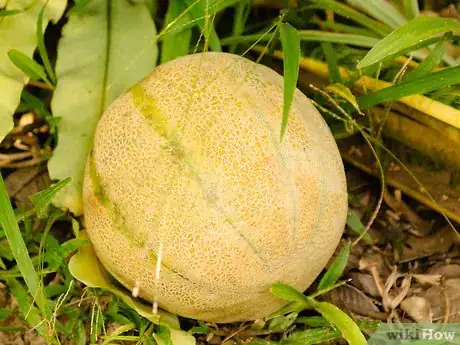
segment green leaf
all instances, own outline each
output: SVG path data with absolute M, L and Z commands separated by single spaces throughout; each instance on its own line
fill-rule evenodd
M 430 17 L 423 16 L 415 18 L 399 28 L 383 39 L 373 48 L 368 53 L 359 63 L 357 67 L 361 69 L 379 62 L 390 56 L 397 54 L 405 49 L 421 42 L 432 38 L 436 35 L 450 31 L 460 31 L 460 22 L 454 19 L 450 19 L 438 17 Z
M 280 135 L 280 140 L 283 139 L 286 129 L 290 110 L 296 89 L 299 71 L 300 51 L 300 42 L 297 30 L 288 23 L 283 23 L 279 25 L 280 36 L 283 50 L 284 87 L 283 90 L 284 94 L 283 113 Z
M 404 15 L 405 15 L 407 19 L 412 19 L 419 16 L 420 15 L 420 11 L 419 7 L 418 0 L 402 0 L 402 4 L 404 11 Z
M 298 35 L 301 41 L 329 42 L 333 43 L 348 44 L 368 48 L 374 47 L 379 42 L 378 38 L 366 36 L 351 34 L 338 33 L 319 31 L 321 30 L 298 30 Z M 271 40 L 271 35 L 264 34 L 257 34 L 242 36 L 238 36 L 228 37 L 221 40 L 221 45 L 231 45 L 237 43 L 249 43 L 257 41 L 264 42 Z
M 445 55 L 447 49 L 446 42 L 450 37 L 452 35 L 446 34 L 442 40 L 440 40 L 432 50 L 427 58 L 423 61 L 414 69 L 406 74 L 404 80 L 407 81 L 423 76 L 432 71 L 434 67 L 441 63 L 444 55 Z
M 378 91 L 359 97 L 358 102 L 361 108 L 364 109 L 371 107 L 374 105 L 389 101 L 394 101 L 409 95 L 418 94 L 423 94 L 448 86 L 458 84 L 460 83 L 460 66 L 443 69 L 439 71 L 433 72 L 411 80 L 406 82 L 399 83 L 395 85 L 387 87 Z
M 239 2 L 235 5 L 235 12 L 233 26 L 233 36 L 239 36 L 243 34 L 247 20 L 251 11 L 251 2 L 248 0 L 243 1 Z M 229 49 L 230 54 L 236 51 L 237 44 L 233 44 Z
M 71 178 L 67 178 L 55 184 L 40 192 L 34 194 L 30 196 L 30 199 L 34 205 L 36 213 L 39 218 L 44 218 L 47 214 L 48 208 L 52 201 L 55 195 L 63 188 L 71 182 Z
M 145 304 L 133 298 L 129 291 L 123 290 L 112 283 L 110 275 L 105 269 L 99 261 L 92 245 L 89 243 L 79 250 L 70 260 L 68 266 L 69 270 L 73 277 L 90 287 L 97 288 L 101 288 L 117 296 L 127 305 L 138 312 L 142 316 L 154 323 L 158 324 L 162 324 L 170 327 L 176 329 L 180 328 L 178 319 L 176 315 L 160 310 L 157 314 L 153 314 L 152 307 Z M 88 238 L 85 232 L 81 231 L 78 239 L 88 240 Z
M 340 83 L 342 80 L 339 69 L 337 54 L 334 50 L 332 44 L 329 42 L 322 42 L 321 45 L 323 51 L 325 55 L 327 64 L 328 66 L 329 77 L 331 84 L 338 83 Z
M 2 309 L 4 308 L 0 309 L 0 321 L 3 321 L 7 319 L 12 315 L 12 311 L 8 309 Z
M 190 334 L 186 332 L 179 329 L 170 328 L 166 326 L 159 326 L 159 330 L 156 334 L 152 334 L 157 342 L 157 345 L 195 345 L 196 341 L 194 337 Z
M 203 35 L 205 39 L 205 45 L 209 45 L 210 48 L 214 51 L 220 52 L 222 50 L 219 38 L 216 32 L 213 21 L 214 18 L 209 9 L 210 7 L 215 6 L 214 3 L 216 1 L 204 0 L 184 0 L 188 7 L 191 15 L 193 19 L 201 30 Z
M 60 180 L 71 176 L 72 182 L 58 193 L 53 201 L 54 206 L 66 208 L 78 216 L 82 213 L 82 202 L 81 198 L 83 174 L 87 156 L 91 148 L 95 129 L 101 114 L 114 100 L 129 88 L 148 75 L 154 68 L 157 56 L 157 47 L 155 41 L 155 27 L 147 6 L 142 2 L 131 3 L 125 0 L 93 0 L 79 16 L 71 16 L 63 29 L 63 35 L 59 42 L 56 69 L 58 83 L 51 104 L 53 114 L 62 118 L 58 124 L 59 142 L 48 165 L 51 178 Z
M 50 79 L 52 84 L 55 85 L 56 83 L 56 77 L 50 62 L 48 54 L 45 45 L 44 41 L 43 22 L 43 18 L 45 9 L 48 3 L 48 0 L 47 1 L 40 11 L 38 16 L 36 29 L 37 41 L 38 49 L 46 71 Z
M 21 100 L 23 101 L 23 105 L 27 107 L 28 110 L 34 110 L 37 114 L 39 116 L 45 119 L 48 117 L 52 117 L 52 114 L 47 110 L 45 105 L 42 99 L 39 98 L 24 90 L 21 96 Z
M 161 64 L 181 56 L 188 54 L 192 35 L 192 31 L 190 28 L 177 32 L 170 32 L 166 33 L 163 39 L 162 43 Z M 173 24 L 182 26 L 193 20 L 188 12 L 183 12 L 187 9 L 183 1 L 184 0 L 177 0 L 175 1 L 170 1 L 167 9 L 165 20 L 165 26 Z
M 31 298 L 31 297 L 21 283 L 20 283 L 15 279 L 9 279 L 7 282 L 8 287 L 12 294 L 18 302 L 18 307 L 21 314 L 28 323 L 30 327 L 37 329 L 40 335 L 44 335 L 46 331 L 45 329 L 45 325 L 42 320 L 39 310 L 35 307 Z
M 12 63 L 7 54 L 10 50 L 19 50 L 31 59 L 36 46 L 36 24 L 39 12 L 42 6 L 42 2 L 33 0 L 10 0 L 6 2 L 6 11 L 21 11 L 13 15 L 9 15 L 1 18 L 0 23 L 0 115 L 0 142 L 4 138 L 13 127 L 13 123 L 12 116 L 16 109 L 20 101 L 21 93 L 24 85 L 28 79 L 26 75 Z M 47 26 L 49 19 L 55 23 L 61 18 L 66 6 L 66 0 L 50 0 L 44 14 L 43 23 L 43 27 Z
M 396 28 L 406 23 L 407 19 L 387 0 L 347 0 L 347 2 L 353 6 L 361 9 L 368 14 L 373 17 L 386 24 L 392 28 Z
M 22 276 L 27 285 L 32 296 L 34 296 L 40 309 L 44 315 L 48 315 L 48 309 L 46 309 L 43 290 L 23 239 L 12 208 L 9 199 L 4 182 L 2 177 L 0 175 L 0 224 L 4 230 L 6 236 L 12 252 Z
M 326 302 L 316 302 L 311 301 L 312 306 L 316 310 L 328 321 L 337 327 L 343 337 L 347 340 L 350 345 L 367 345 L 367 342 L 359 327 L 349 316 L 334 305 L 330 303 Z
M 294 288 L 286 284 L 282 283 L 275 283 L 270 286 L 270 292 L 275 296 L 281 299 L 291 302 L 295 302 L 307 307 L 309 306 L 309 301 L 307 297 L 300 292 Z
M 273 332 L 282 332 L 288 329 L 295 321 L 297 317 L 298 313 L 294 312 L 285 316 L 283 315 L 278 316 L 270 320 L 268 329 Z
M 350 253 L 351 247 L 350 243 L 347 243 L 342 250 L 334 260 L 322 278 L 318 286 L 318 290 L 326 289 L 334 285 L 341 276 L 347 265 Z
M 362 235 L 366 229 L 355 211 L 351 209 L 349 209 L 347 214 L 347 218 L 346 223 L 349 228 L 358 235 Z M 368 233 L 362 238 L 369 244 L 373 246 L 374 242 Z
M 68 11 L 67 16 L 68 17 L 76 14 L 81 13 L 86 9 L 86 6 L 93 0 L 78 0 L 80 1 L 76 1 L 75 5 Z
M 33 80 L 44 80 L 48 85 L 52 86 L 49 81 L 43 67 L 35 61 L 23 53 L 15 49 L 11 49 L 7 54 L 10 59 L 17 68 L 18 68 L 29 77 Z
M 383 37 L 387 35 L 392 31 L 390 27 L 376 20 L 372 19 L 360 12 L 356 10 L 351 7 L 336 1 L 330 0 L 315 0 L 314 4 L 302 7 L 302 11 L 315 9 L 332 10 L 337 14 L 349 20 L 351 20 L 378 34 L 379 36 Z
M 341 333 L 339 330 L 328 327 L 319 328 L 309 329 L 302 331 L 298 331 L 291 334 L 282 345 L 310 345 L 330 342 L 334 340 L 339 340 L 341 337 Z
M 342 98 L 352 105 L 356 110 L 359 113 L 361 113 L 359 106 L 355 97 L 351 91 L 348 87 L 340 83 L 336 83 L 336 84 L 329 85 L 325 88 L 324 89 L 325 91 L 330 92 Z
M 3 17 L 15 15 L 20 13 L 24 11 L 21 10 L 0 10 L 0 17 Z

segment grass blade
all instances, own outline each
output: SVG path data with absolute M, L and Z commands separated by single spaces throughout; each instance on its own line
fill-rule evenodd
M 407 20 L 389 1 L 385 0 L 346 0 L 353 6 L 361 9 L 371 16 L 386 24 L 392 28 L 396 28 L 400 26 L 405 24 Z
M 166 33 L 163 39 L 162 45 L 161 64 L 179 57 L 186 55 L 189 51 L 192 34 L 191 28 L 190 28 L 176 32 L 172 31 Z M 193 20 L 188 12 L 183 13 L 187 8 L 182 0 L 177 0 L 175 1 L 170 1 L 167 9 L 165 20 L 165 26 L 176 21 L 176 25 L 182 26 Z
M 306 307 L 309 306 L 309 299 L 304 295 L 300 292 L 294 288 L 288 285 L 281 283 L 275 283 L 270 286 L 270 292 L 275 296 L 284 300 L 291 302 L 295 302 Z
M 8 52 L 8 56 L 15 66 L 21 70 L 25 74 L 33 80 L 44 80 L 50 87 L 54 87 L 49 81 L 43 67 L 35 61 L 23 53 L 15 49 L 13 49 Z
M 325 55 L 326 61 L 328 65 L 329 79 L 329 80 L 331 84 L 340 83 L 342 80 L 339 70 L 337 55 L 334 51 L 332 44 L 329 42 L 322 42 L 321 46 Z
M 246 22 L 249 16 L 251 9 L 250 2 L 246 0 L 245 0 L 241 2 L 240 2 L 235 5 L 235 17 L 233 25 L 233 36 L 241 36 L 244 31 Z M 229 48 L 229 52 L 234 53 L 236 49 L 237 45 L 236 43 Z
M 22 276 L 27 285 L 32 296 L 34 296 L 40 309 L 44 315 L 48 315 L 48 310 L 45 306 L 44 293 L 35 270 L 15 217 L 6 189 L 3 179 L 0 175 L 0 224 L 3 228 L 12 252 Z
M 50 204 L 56 193 L 68 184 L 72 179 L 69 177 L 55 184 L 40 192 L 33 194 L 30 199 L 34 205 L 36 213 L 39 218 L 43 218 L 47 215 L 47 211 Z
M 319 30 L 298 30 L 298 35 L 301 41 L 308 41 L 327 42 L 353 45 L 368 48 L 374 47 L 379 42 L 379 38 L 350 34 L 326 32 Z M 228 37 L 221 40 L 221 45 L 231 45 L 237 43 L 251 43 L 256 41 L 265 42 L 271 40 L 271 35 L 261 34 L 252 34 L 254 35 L 238 36 Z
M 409 20 L 414 18 L 420 16 L 420 11 L 419 7 L 418 0 L 402 0 L 402 3 L 404 14 Z
M 284 93 L 283 114 L 280 135 L 280 140 L 283 139 L 286 129 L 288 121 L 289 113 L 296 89 L 299 71 L 300 51 L 300 42 L 297 30 L 288 23 L 283 23 L 279 25 L 280 35 L 283 50 L 284 60 L 283 66 L 284 72 Z
M 413 79 L 409 81 L 400 83 L 360 97 L 358 99 L 358 103 L 362 109 L 368 108 L 380 103 L 390 101 L 394 101 L 409 95 L 418 94 L 423 94 L 448 86 L 458 84 L 460 83 L 460 66 L 447 68 L 427 74 L 418 78 Z
M 15 9 L 17 10 L 0 10 L 0 17 L 3 17 L 15 15 L 20 13 L 24 11 L 23 10 L 19 10 Z
M 367 28 L 376 33 L 381 37 L 383 37 L 391 33 L 392 29 L 388 26 L 363 14 L 356 10 L 351 7 L 333 0 L 317 0 L 314 4 L 302 7 L 301 9 L 302 11 L 315 9 L 332 10 L 337 14 L 345 18 L 353 21 Z
M 185 0 L 185 3 L 189 6 L 190 14 L 194 19 L 201 30 L 203 35 L 205 39 L 205 51 L 208 45 L 214 51 L 220 52 L 222 49 L 220 41 L 214 26 L 213 19 L 214 15 L 210 13 L 208 0 Z
M 56 77 L 50 62 L 49 57 L 47 51 L 45 47 L 44 39 L 43 24 L 43 18 L 44 12 L 48 2 L 46 2 L 41 9 L 39 13 L 37 22 L 36 31 L 37 43 L 38 49 L 46 71 L 50 79 L 52 84 L 55 85 L 56 83 Z
M 460 31 L 460 23 L 458 20 L 436 17 L 419 17 L 410 21 L 380 41 L 358 64 L 358 68 L 363 68 L 379 62 L 390 56 L 402 51 L 421 42 L 433 38 L 436 34 L 445 33 L 449 31 Z
M 451 35 L 446 34 L 443 39 L 439 41 L 433 49 L 428 57 L 418 65 L 415 69 L 411 71 L 405 76 L 404 80 L 407 81 L 423 76 L 432 71 L 434 67 L 441 63 L 443 58 L 446 52 L 446 46 L 445 42 L 449 39 Z
M 311 303 L 314 309 L 320 313 L 325 319 L 337 327 L 340 331 L 344 339 L 346 339 L 350 345 L 367 345 L 367 342 L 359 327 L 349 316 L 334 305 L 330 303 L 326 302 L 320 302 L 312 301 Z
M 334 260 L 331 265 L 322 278 L 318 286 L 318 290 L 323 290 L 328 288 L 335 284 L 342 274 L 345 269 L 348 262 L 349 257 L 351 248 L 350 243 L 347 243 L 339 254 Z

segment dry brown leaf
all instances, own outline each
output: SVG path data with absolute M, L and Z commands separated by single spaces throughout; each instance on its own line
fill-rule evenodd
M 358 272 L 351 272 L 349 275 L 352 280 L 351 279 L 351 284 L 353 285 L 367 294 L 373 297 L 378 298 L 376 297 L 381 297 L 377 286 L 373 277 L 369 274 Z
M 432 313 L 430 304 L 427 299 L 420 297 L 416 296 L 412 296 L 405 299 L 401 302 L 401 308 L 418 323 L 432 323 Z
M 325 297 L 332 303 L 342 309 L 344 309 L 356 314 L 381 320 L 386 320 L 388 315 L 380 311 L 376 305 L 376 301 L 371 298 L 355 287 L 350 285 L 343 285 L 329 292 Z

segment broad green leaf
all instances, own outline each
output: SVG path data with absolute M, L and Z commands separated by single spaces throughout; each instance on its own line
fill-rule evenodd
M 170 328 L 165 326 L 159 326 L 161 327 L 168 330 L 168 331 L 162 331 L 165 332 L 162 334 L 168 334 L 168 332 L 169 331 L 169 338 L 165 338 L 171 342 L 167 342 L 156 334 L 154 334 L 155 340 L 156 340 L 158 345 L 195 345 L 196 341 L 194 337 L 190 334 L 186 332 L 179 329 Z
M 358 102 L 361 108 L 365 109 L 384 102 L 397 100 L 406 96 L 417 94 L 424 94 L 441 88 L 460 83 L 460 66 L 443 69 L 439 71 L 433 72 L 411 80 L 406 82 L 399 83 L 395 85 L 387 87 L 378 91 L 359 97 Z
M 294 288 L 286 284 L 282 283 L 275 283 L 270 286 L 270 292 L 275 296 L 281 299 L 291 302 L 295 302 L 299 304 L 304 305 L 305 307 L 309 306 L 309 301 L 307 297 L 300 292 Z
M 22 104 L 29 110 L 34 110 L 37 115 L 45 119 L 52 116 L 51 114 L 46 108 L 45 104 L 43 100 L 26 91 L 23 91 L 21 96 Z
M 269 325 L 269 330 L 275 332 L 282 332 L 288 329 L 295 321 L 297 317 L 298 313 L 294 312 L 293 312 L 289 314 L 285 316 L 286 315 L 281 315 L 274 318 L 270 320 Z
M 43 22 L 44 12 L 48 3 L 45 3 L 39 13 L 37 21 L 36 34 L 37 32 L 37 41 L 38 49 L 46 71 L 53 85 L 57 84 L 56 83 L 56 79 L 55 74 L 51 65 L 45 45 L 44 40 L 44 33 Z
M 58 57 L 56 66 L 57 86 L 53 96 L 51 106 L 54 116 L 61 117 L 58 127 L 59 133 L 59 142 L 48 165 L 51 178 L 60 180 L 71 176 L 72 182 L 58 193 L 53 201 L 54 206 L 66 208 L 78 216 L 82 213 L 82 202 L 81 198 L 83 174 L 87 156 L 92 146 L 93 135 L 100 116 L 107 107 L 119 96 L 151 72 L 155 65 L 157 54 L 155 39 L 156 30 L 148 8 L 143 2 L 133 3 L 127 0 L 92 0 L 79 15 L 70 16 L 63 30 L 63 35 L 58 46 Z
M 73 277 L 90 287 L 97 288 L 101 288 L 112 293 L 117 296 L 130 307 L 138 312 L 142 316 L 154 323 L 158 324 L 162 324 L 170 327 L 176 329 L 180 328 L 178 319 L 176 315 L 160 310 L 157 315 L 152 312 L 152 307 L 145 304 L 133 298 L 129 292 L 121 289 L 113 284 L 109 273 L 102 265 L 98 259 L 91 243 L 88 244 L 79 249 L 79 250 L 70 260 L 68 266 L 69 270 Z M 81 231 L 78 239 L 88 239 L 86 232 Z
M 328 67 L 329 77 L 331 84 L 338 83 L 340 83 L 342 80 L 339 69 L 337 54 L 334 50 L 332 44 L 329 42 L 322 42 L 321 45 L 323 51 L 325 56 Z
M 3 179 L 0 174 L 0 224 L 4 231 L 20 272 L 26 283 L 32 296 L 35 298 L 40 309 L 44 315 L 48 315 L 49 310 L 45 307 L 44 293 L 33 264 L 22 236 L 13 211 L 6 189 Z
M 23 53 L 15 49 L 11 49 L 7 54 L 10 59 L 17 68 L 19 69 L 31 79 L 34 80 L 42 80 L 46 81 L 50 85 L 51 85 L 46 75 L 44 68 L 34 60 Z
M 47 214 L 48 208 L 57 192 L 63 188 L 70 183 L 71 179 L 67 178 L 55 184 L 40 192 L 34 194 L 30 196 L 30 199 L 34 205 L 36 213 L 39 218 L 44 218 Z
M 21 94 L 24 84 L 28 81 L 28 77 L 12 63 L 7 53 L 12 50 L 20 51 L 28 57 L 31 58 L 36 46 L 36 25 L 39 13 L 43 5 L 44 0 L 9 0 L 6 4 L 6 11 L 21 11 L 13 15 L 2 17 L 0 21 L 0 131 L 0 142 L 4 138 L 13 127 L 12 116 L 16 109 L 20 101 Z M 46 27 L 49 21 L 57 22 L 64 12 L 66 5 L 66 0 L 50 0 L 44 13 L 43 22 L 43 27 Z
M 446 42 L 450 37 L 451 35 L 446 34 L 442 40 L 440 40 L 432 50 L 427 58 L 423 61 L 414 69 L 406 74 L 404 80 L 407 81 L 420 77 L 432 71 L 434 67 L 441 63 L 444 55 L 445 55 L 447 49 Z
M 188 54 L 191 41 L 192 33 L 191 27 L 182 31 L 166 33 L 162 41 L 161 64 L 181 56 Z M 193 20 L 188 12 L 182 13 L 185 11 L 186 7 L 183 0 L 177 0 L 175 1 L 170 1 L 167 9 L 165 20 L 165 26 L 172 24 L 182 26 Z
M 350 253 L 351 246 L 350 243 L 347 243 L 332 263 L 322 278 L 318 286 L 318 290 L 326 289 L 334 285 L 341 276 L 347 265 Z
M 184 0 L 187 5 L 188 5 L 190 13 L 193 19 L 201 30 L 203 35 L 205 39 L 205 45 L 209 45 L 211 50 L 220 52 L 222 50 L 219 38 L 216 32 L 214 25 L 214 15 L 211 13 L 209 8 L 214 6 L 216 1 L 206 0 Z
M 361 9 L 368 14 L 373 17 L 386 24 L 392 28 L 396 28 L 406 23 L 407 19 L 387 0 L 347 0 L 347 2 L 353 6 Z
M 329 325 L 329 322 L 324 319 L 323 317 L 319 316 L 302 316 L 297 318 L 296 323 L 302 323 L 312 328 L 318 328 L 323 327 Z
M 280 135 L 280 140 L 283 139 L 286 129 L 290 110 L 296 89 L 299 71 L 300 51 L 300 42 L 297 30 L 288 23 L 283 23 L 279 25 L 280 36 L 283 50 L 283 63 L 284 85 L 283 90 L 284 96 L 282 120 Z
M 430 17 L 423 16 L 415 18 L 399 28 L 383 39 L 373 48 L 368 53 L 359 63 L 357 67 L 362 68 L 372 65 L 381 61 L 390 56 L 397 54 L 402 51 L 423 41 L 430 39 L 439 34 L 451 31 L 456 32 L 460 31 L 460 22 L 454 19 L 443 18 L 439 17 Z
M 335 325 L 337 329 L 341 332 L 342 337 L 347 340 L 350 345 L 367 345 L 367 342 L 359 327 L 349 316 L 334 305 L 330 303 L 326 302 L 316 302 L 311 301 L 313 308 L 321 314 L 326 320 Z

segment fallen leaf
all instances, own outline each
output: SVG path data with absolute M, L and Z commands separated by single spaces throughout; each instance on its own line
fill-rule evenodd
M 430 304 L 427 299 L 420 297 L 416 296 L 412 296 L 405 299 L 401 302 L 401 308 L 412 318 L 419 323 L 432 323 L 432 313 Z

